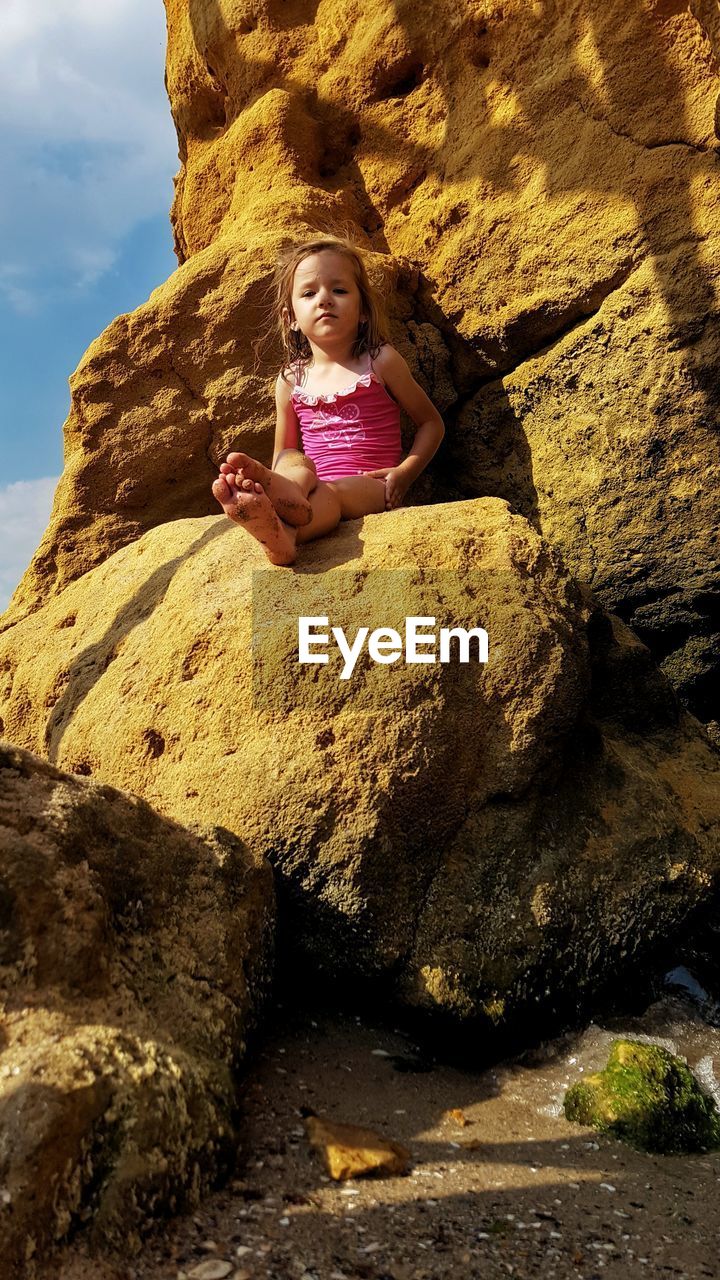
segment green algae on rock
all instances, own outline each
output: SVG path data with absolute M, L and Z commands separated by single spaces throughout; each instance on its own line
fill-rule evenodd
M 720 1118 L 714 1100 L 703 1092 L 686 1063 L 659 1045 L 627 1040 L 615 1040 L 612 1045 L 607 1065 L 603 1070 L 572 1086 L 565 1095 L 564 1108 L 566 1118 L 614 1135 L 640 1149 L 655 1153 L 672 1154 L 696 1152 L 720 1146 Z

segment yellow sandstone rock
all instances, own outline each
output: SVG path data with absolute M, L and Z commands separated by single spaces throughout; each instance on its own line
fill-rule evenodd
M 387 271 L 395 342 L 446 419 L 446 442 L 411 500 L 497 495 L 507 500 L 561 549 L 570 568 L 649 642 L 695 714 L 717 719 L 717 432 L 720 337 L 717 298 L 720 228 L 714 121 L 720 41 L 715 5 L 671 0 L 502 0 L 378 0 L 322 5 L 274 0 L 168 0 L 167 86 L 181 155 L 171 216 L 180 270 L 132 314 L 118 317 L 89 349 L 71 379 L 72 403 L 66 427 L 66 467 L 47 535 L 12 605 L 13 619 L 153 525 L 214 510 L 208 491 L 214 464 L 233 443 L 268 459 L 272 445 L 274 363 L 254 369 L 251 344 L 264 318 L 264 294 L 280 243 L 324 231 L 350 230 Z
M 303 981 L 358 984 L 458 1031 L 466 1054 L 497 1053 L 504 1037 L 578 1013 L 595 991 L 679 927 L 716 886 L 720 869 L 719 757 L 650 661 L 647 640 L 691 710 L 717 719 L 717 547 L 720 206 L 714 126 L 720 32 L 710 0 L 425 0 L 348 0 L 168 0 L 167 86 L 181 153 L 171 218 L 179 267 L 134 313 L 118 316 L 91 345 L 72 376 L 64 468 L 48 530 L 4 620 L 0 648 L 0 733 L 48 758 L 36 826 L 61 824 L 51 852 L 22 825 L 7 843 L 20 879 L 42 854 L 53 874 L 24 884 L 30 906 L 10 937 L 8 1050 L 54 1081 L 52 1095 L 25 1080 L 6 1092 L 9 1177 L 19 1204 L 12 1258 L 63 1235 L 109 1168 L 95 1223 L 100 1237 L 123 1238 L 132 1201 L 141 1215 L 195 1200 L 226 1152 L 231 1073 L 269 961 L 266 858 L 275 869 L 284 925 L 279 944 Z M 270 461 L 277 359 L 256 365 L 253 353 L 279 248 L 318 233 L 350 232 L 364 248 L 389 300 L 393 339 L 447 422 L 445 443 L 408 500 L 419 505 L 345 524 L 287 569 L 269 569 L 261 549 L 219 515 L 209 485 L 232 445 Z M 488 663 L 384 666 L 364 653 L 345 682 L 335 652 L 326 666 L 295 662 L 298 617 L 323 617 L 349 634 L 432 613 L 439 625 L 487 629 Z M 152 848 L 131 841 L 121 872 L 86 852 L 103 824 L 90 803 L 87 826 L 64 825 L 68 787 L 53 765 L 93 778 L 115 813 L 106 783 L 131 790 L 166 816 L 145 816 Z M 371 1133 L 317 1119 L 314 1130 L 334 1178 L 378 1168 L 398 1172 L 409 1153 Z M 154 928 L 132 928 L 119 966 L 114 910 L 130 908 L 128 870 L 146 885 Z M 232 913 L 225 915 L 222 854 L 240 836 L 249 854 Z M 36 935 L 44 937 L 73 990 L 54 989 Z M 210 879 L 176 879 L 190 848 Z M 74 917 L 66 952 L 56 942 L 63 901 Z M 117 997 L 117 1026 L 95 995 L 110 983 Z M 37 1151 L 39 1201 L 23 1201 Z M 159 980 L 179 947 L 169 996 Z
M 190 1208 L 233 1167 L 239 1140 L 235 1077 L 270 991 L 274 951 L 274 897 L 271 871 L 226 830 L 188 831 L 157 814 L 143 801 L 87 779 L 72 777 L 26 752 L 0 742 L 0 1004 L 3 1032 L 0 1048 L 0 1168 L 4 1276 L 27 1280 L 45 1253 L 84 1222 L 94 1244 L 133 1254 L 156 1216 Z
M 445 1113 L 445 1117 L 461 1127 L 465 1127 L 472 1123 L 461 1108 L 454 1108 L 449 1110 Z
M 367 1175 L 391 1176 L 406 1174 L 412 1159 L 412 1153 L 398 1142 L 385 1138 L 371 1129 L 345 1123 L 340 1123 L 318 1115 L 306 1117 L 304 1122 L 308 1138 L 314 1149 L 321 1155 L 328 1173 L 334 1180 L 347 1180 Z
M 343 523 L 334 536 L 304 546 L 302 563 L 289 568 L 269 567 L 259 544 L 222 516 L 168 523 L 126 546 L 0 637 L 0 712 L 6 736 L 71 770 L 137 793 L 177 822 L 227 827 L 275 867 L 284 923 L 278 939 L 284 958 L 305 982 L 381 984 L 383 996 L 447 1018 L 451 1028 L 477 1023 L 488 1046 L 532 1016 L 587 1000 L 611 968 L 678 926 L 715 881 L 720 867 L 719 760 L 691 717 L 683 716 L 640 642 L 597 610 L 568 576 L 557 553 L 499 499 L 480 499 L 391 512 Z M 342 658 L 334 648 L 325 666 L 298 663 L 298 617 L 323 618 L 353 639 L 362 627 L 404 629 L 406 617 L 435 615 L 437 624 L 487 630 L 488 662 L 380 665 L 364 650 L 350 678 L 341 680 Z

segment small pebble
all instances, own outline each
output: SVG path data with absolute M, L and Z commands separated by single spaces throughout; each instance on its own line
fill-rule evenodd
M 188 1273 L 189 1280 L 224 1280 L 233 1272 L 234 1268 L 232 1263 L 218 1259 L 213 1259 L 201 1262 L 191 1269 Z

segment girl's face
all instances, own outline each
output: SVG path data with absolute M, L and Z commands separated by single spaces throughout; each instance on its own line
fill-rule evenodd
M 292 291 L 292 309 L 299 328 L 311 343 L 324 347 L 338 348 L 354 341 L 357 337 L 359 322 L 363 319 L 361 299 L 351 262 L 343 255 L 331 250 L 324 250 L 304 258 L 296 268 Z

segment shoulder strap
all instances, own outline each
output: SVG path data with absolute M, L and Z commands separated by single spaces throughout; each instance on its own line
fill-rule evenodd
M 369 359 L 368 370 L 366 371 L 370 371 L 380 384 L 381 386 L 385 387 L 384 381 L 380 375 L 374 370 L 372 357 L 369 351 L 368 352 Z
M 299 389 L 302 384 L 304 376 L 304 368 L 299 361 L 289 365 L 289 371 L 292 375 L 294 381 L 293 390 Z

